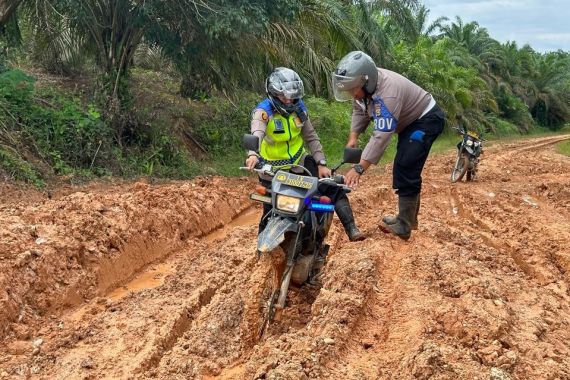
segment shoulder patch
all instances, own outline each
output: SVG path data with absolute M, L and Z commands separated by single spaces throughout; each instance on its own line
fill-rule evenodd
M 380 132 L 392 132 L 396 130 L 397 124 L 397 120 L 392 114 L 386 106 L 380 97 L 373 97 L 373 113 L 372 113 L 374 124 L 374 130 Z
M 267 112 L 264 110 L 262 110 L 261 117 L 262 115 L 262 120 L 266 122 L 267 122 L 269 118 Z
M 264 114 L 267 119 L 264 118 L 263 120 L 268 120 L 273 114 L 273 109 L 271 104 L 268 98 L 266 98 L 257 105 L 254 109 L 254 111 L 258 109 L 264 111 Z

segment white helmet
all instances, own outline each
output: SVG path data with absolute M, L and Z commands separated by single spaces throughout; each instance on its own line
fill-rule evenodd
M 351 100 L 355 89 L 363 88 L 366 94 L 373 94 L 376 88 L 378 77 L 377 67 L 371 57 L 361 51 L 354 51 L 344 56 L 338 64 L 336 69 L 332 74 L 332 85 L 335 98 L 339 101 L 344 101 Z

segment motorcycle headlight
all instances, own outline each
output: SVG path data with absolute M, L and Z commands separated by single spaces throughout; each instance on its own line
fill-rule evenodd
M 468 139 L 465 144 L 468 146 L 472 146 L 473 145 L 473 141 L 469 139 Z
M 289 196 L 281 195 L 277 195 L 277 209 L 280 210 L 292 213 L 297 213 L 300 207 L 302 200 L 301 198 L 297 198 Z
M 480 143 L 479 141 L 475 141 L 474 143 L 475 147 L 477 147 L 481 144 Z

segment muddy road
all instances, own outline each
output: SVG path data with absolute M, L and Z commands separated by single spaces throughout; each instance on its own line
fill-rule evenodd
M 260 281 L 260 266 L 254 253 L 259 209 L 246 199 L 255 179 L 204 178 L 165 185 L 134 184 L 67 190 L 46 197 L 5 188 L 0 201 L 0 379 L 392 379 L 570 379 L 570 158 L 554 153 L 553 144 L 567 137 L 556 136 L 495 145 L 485 150 L 477 182 L 450 184 L 449 177 L 455 152 L 430 157 L 426 166 L 418 230 L 407 243 L 384 234 L 376 227 L 383 214 L 392 213 L 397 201 L 391 189 L 391 166 L 376 169 L 363 177 L 360 187 L 350 195 L 358 223 L 369 236 L 364 242 L 349 243 L 336 218 L 327 242 L 332 245 L 321 288 L 292 288 L 282 320 L 271 326 L 265 337 L 257 341 L 247 309 L 254 285 Z

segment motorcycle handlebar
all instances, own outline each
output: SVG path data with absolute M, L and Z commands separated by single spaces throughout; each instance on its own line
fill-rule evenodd
M 247 167 L 239 167 L 239 170 L 252 171 L 257 173 L 264 174 L 271 176 L 273 176 L 276 174 L 272 172 L 264 169 L 255 167 L 252 169 L 251 169 Z
M 340 175 L 335 175 L 334 177 L 328 178 L 323 178 L 319 179 L 320 184 L 321 183 L 327 183 L 327 184 L 336 186 L 342 188 L 345 192 L 349 193 L 352 189 L 346 185 L 344 183 L 344 176 Z
M 319 179 L 319 182 L 325 182 L 330 185 L 334 185 L 343 189 L 347 193 L 351 192 L 351 188 L 344 184 L 344 176 L 340 175 L 334 175 L 333 177 L 327 178 L 323 178 Z M 259 168 L 259 162 L 253 169 L 243 166 L 238 168 L 240 170 L 253 171 L 261 174 L 265 174 L 270 176 L 274 176 L 276 174 L 263 168 Z M 298 164 L 294 166 L 299 166 Z M 305 167 L 300 166 L 303 168 Z

